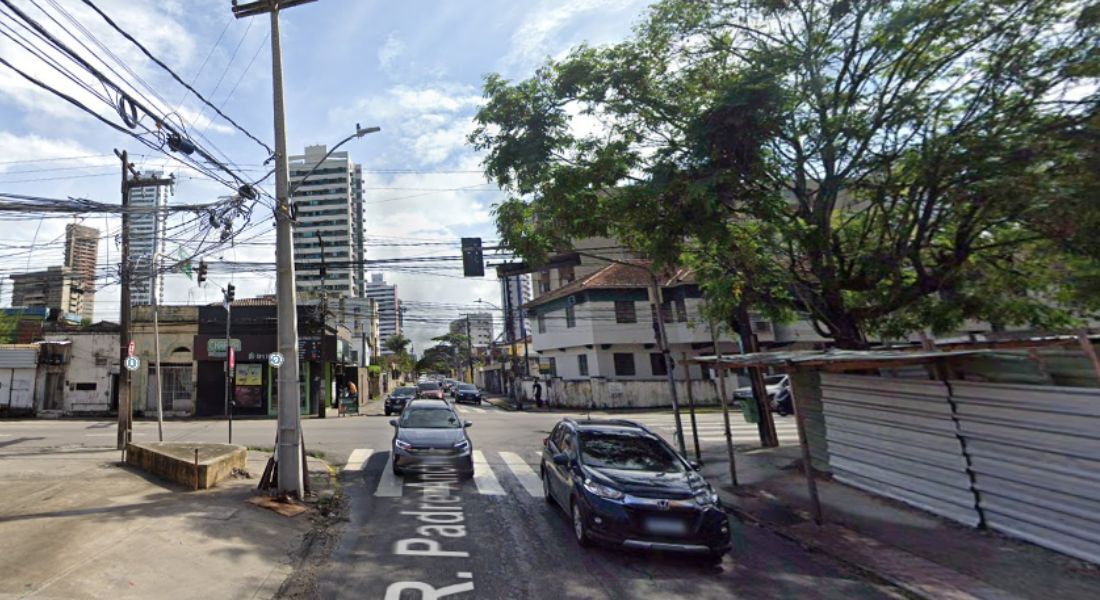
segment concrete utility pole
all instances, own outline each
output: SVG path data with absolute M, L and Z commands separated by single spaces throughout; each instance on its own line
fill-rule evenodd
M 278 303 L 277 346 L 285 361 L 278 371 L 278 429 L 276 450 L 278 494 L 300 497 L 304 489 L 301 445 L 298 341 L 297 336 L 297 297 L 295 283 L 292 230 L 289 199 L 289 172 L 285 124 L 285 116 L 279 22 L 279 10 L 314 1 L 310 0 L 259 0 L 240 5 L 234 0 L 232 10 L 235 18 L 243 18 L 269 13 L 271 25 L 272 63 L 275 145 L 276 205 L 277 234 L 276 245 L 277 270 L 276 283 Z
M 120 152 L 115 149 L 115 154 L 121 159 L 121 183 L 122 229 L 120 281 L 121 292 L 120 305 L 120 346 L 118 408 L 117 449 L 124 451 L 131 438 L 132 414 L 129 371 L 124 364 L 127 357 L 130 340 L 131 318 L 130 295 L 129 232 L 130 217 L 128 212 L 129 200 L 128 170 L 132 168 L 128 161 L 128 153 L 124 150 Z
M 468 383 L 473 383 L 473 366 L 472 343 L 472 337 L 470 317 L 469 312 L 466 315 L 467 343 L 467 363 L 469 376 Z

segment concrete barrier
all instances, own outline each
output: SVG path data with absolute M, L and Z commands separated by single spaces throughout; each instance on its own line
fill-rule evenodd
M 247 459 L 247 451 L 245 447 L 237 445 L 205 443 L 167 442 L 152 442 L 148 443 L 131 443 L 127 445 L 126 462 L 131 465 L 158 477 L 181 485 L 191 489 L 209 489 L 233 474 L 234 469 L 245 469 Z

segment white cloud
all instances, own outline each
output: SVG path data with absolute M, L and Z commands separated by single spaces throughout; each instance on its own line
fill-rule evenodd
M 406 46 L 404 42 L 398 38 L 395 32 L 391 32 L 377 52 L 377 56 L 380 67 L 384 70 L 390 70 L 397 59 L 405 52 Z
M 0 148 L 5 149 L 6 156 L 17 157 L 21 161 L 29 162 L 50 159 L 76 157 L 93 157 L 103 153 L 91 150 L 79 143 L 70 139 L 56 139 L 43 137 L 35 134 L 19 135 L 6 131 L 0 131 Z M 103 164 L 104 158 L 86 158 L 75 161 L 65 162 L 63 166 L 70 167 L 75 163 L 84 165 Z M 23 165 L 8 163 L 0 163 L 0 172 L 19 170 Z M 35 165 L 37 169 L 45 168 L 49 165 Z
M 623 14 L 627 9 L 631 9 L 627 14 L 633 18 L 639 8 L 649 3 L 643 0 L 543 0 L 529 10 L 525 18 L 513 34 L 509 51 L 502 59 L 502 65 L 522 71 L 529 69 L 541 62 L 547 56 L 559 54 L 564 48 L 581 41 L 602 42 L 602 29 L 616 34 L 629 28 Z M 590 33 L 585 38 L 560 39 L 583 30 Z

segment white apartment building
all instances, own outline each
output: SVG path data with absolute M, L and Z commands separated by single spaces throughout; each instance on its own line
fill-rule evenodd
M 289 156 L 291 199 L 297 210 L 298 225 L 293 235 L 296 270 L 296 287 L 302 298 L 318 298 L 323 290 L 334 296 L 363 297 L 365 293 L 365 249 L 364 245 L 362 171 L 361 166 L 351 162 L 347 152 L 335 152 L 326 158 L 327 149 L 325 145 L 306 146 L 305 154 Z M 326 273 L 321 277 L 322 247 Z
M 530 324 L 525 317 L 522 306 L 533 299 L 530 275 L 525 273 L 505 276 L 500 276 L 501 288 L 501 306 L 504 310 L 504 340 L 524 340 L 530 333 Z
M 163 296 L 163 277 L 155 267 L 156 256 L 163 250 L 166 220 L 166 213 L 163 209 L 167 206 L 169 195 L 174 191 L 170 185 L 152 185 L 130 188 L 129 204 L 135 211 L 130 218 L 130 242 L 129 249 L 131 266 L 134 273 L 130 283 L 131 305 L 148 305 L 152 303 L 152 292 L 156 291 L 159 297 Z M 163 172 L 147 172 L 141 174 L 141 179 L 163 179 Z
M 381 273 L 372 273 L 370 281 L 366 283 L 366 297 L 376 302 L 378 317 L 378 330 L 379 338 L 384 347 L 386 339 L 401 332 L 400 302 L 396 285 L 385 283 Z M 390 354 L 383 348 L 381 354 Z
M 476 349 L 486 350 L 490 347 L 494 339 L 493 317 L 491 313 L 473 313 L 450 322 L 450 332 L 465 335 L 469 332 L 471 346 Z

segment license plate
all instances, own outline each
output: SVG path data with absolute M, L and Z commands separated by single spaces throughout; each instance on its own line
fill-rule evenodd
M 648 518 L 645 523 L 646 528 L 648 532 L 659 535 L 680 535 L 687 533 L 687 527 L 683 520 L 666 518 Z

